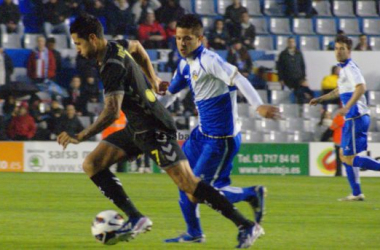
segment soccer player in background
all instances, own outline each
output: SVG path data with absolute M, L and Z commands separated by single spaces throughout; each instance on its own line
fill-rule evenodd
M 345 117 L 345 121 L 342 133 L 341 148 L 341 159 L 345 167 L 347 173 L 347 177 L 352 190 L 352 194 L 338 200 L 341 201 L 363 201 L 365 197 L 361 190 L 359 172 L 359 168 L 363 168 L 367 169 L 380 171 L 380 163 L 362 154 L 367 150 L 367 132 L 369 128 L 370 122 L 369 110 L 367 106 L 367 101 L 364 94 L 366 90 L 366 84 L 359 67 L 351 60 L 352 40 L 343 35 L 338 35 L 335 41 L 335 54 L 336 58 L 339 63 L 340 70 L 338 82 L 338 88 L 323 96 L 311 100 L 309 105 L 315 105 L 322 102 L 340 97 L 344 108 L 339 109 L 337 113 Z
M 99 67 L 100 75 L 103 82 L 105 95 L 105 107 L 95 122 L 75 136 L 71 136 L 63 131 L 57 138 L 58 142 L 65 149 L 70 143 L 77 144 L 97 134 L 113 123 L 118 117 L 121 110 L 126 115 L 128 122 L 125 128 L 110 135 L 97 146 L 86 158 L 83 164 L 84 171 L 101 191 L 109 199 L 129 217 L 128 221 L 115 233 L 117 241 L 126 241 L 143 232 L 150 230 L 152 223 L 150 219 L 142 214 L 134 205 L 123 189 L 120 180 L 108 169 L 112 164 L 126 160 L 133 160 L 143 153 L 148 154 L 173 180 L 179 188 L 189 195 L 191 200 L 205 203 L 235 223 L 239 230 L 238 239 L 238 248 L 249 248 L 262 232 L 261 226 L 247 219 L 221 194 L 215 189 L 194 175 L 185 156 L 178 145 L 176 138 L 176 128 L 170 114 L 160 102 L 156 100 L 151 84 L 157 91 L 157 84 L 162 81 L 156 76 L 152 65 L 146 52 L 139 42 L 126 40 L 108 41 L 104 38 L 103 29 L 100 23 L 94 16 L 84 15 L 77 18 L 70 27 L 70 32 L 78 53 L 89 59 L 95 59 Z
M 226 62 L 217 54 L 207 49 L 202 45 L 203 33 L 202 23 L 195 15 L 189 14 L 184 16 L 178 21 L 176 29 L 176 41 L 178 50 L 181 56 L 177 69 L 168 89 L 168 98 L 162 100 L 168 105 L 173 102 L 178 95 L 174 95 L 188 86 L 191 90 L 199 115 L 199 125 L 192 131 L 190 136 L 183 146 L 183 150 L 189 161 L 195 175 L 221 191 L 231 203 L 246 201 L 251 205 L 255 212 L 256 223 L 260 223 L 263 213 L 265 188 L 261 186 L 254 186 L 245 188 L 231 187 L 230 175 L 232 168 L 233 159 L 239 150 L 241 142 L 240 128 L 237 124 L 237 88 L 241 91 L 253 108 L 262 116 L 268 118 L 275 118 L 278 114 L 278 109 L 272 106 L 264 105 L 259 95 L 246 78 L 239 73 L 236 67 Z M 187 227 L 187 232 L 178 237 L 166 240 L 167 243 L 176 243 L 191 242 L 198 243 L 206 241 L 200 223 L 198 204 L 191 201 L 181 189 L 179 202 Z

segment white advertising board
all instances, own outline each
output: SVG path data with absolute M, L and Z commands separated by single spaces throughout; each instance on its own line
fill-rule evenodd
M 69 145 L 64 151 L 62 148 L 57 142 L 24 142 L 24 172 L 74 172 L 83 173 L 82 164 L 85 158 L 98 144 L 98 142 L 84 142 L 77 145 Z

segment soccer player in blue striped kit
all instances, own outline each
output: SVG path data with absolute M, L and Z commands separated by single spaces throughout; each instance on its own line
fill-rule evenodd
M 192 132 L 189 139 L 183 144 L 183 149 L 196 176 L 223 192 L 229 201 L 233 203 L 247 200 L 254 210 L 256 223 L 260 223 L 263 216 L 265 187 L 261 186 L 255 186 L 244 188 L 230 187 L 230 175 L 232 168 L 232 162 L 239 149 L 241 141 L 240 129 L 237 125 L 237 88 L 241 91 L 248 101 L 259 114 L 267 118 L 274 118 L 278 116 L 278 108 L 268 105 L 264 105 L 260 97 L 248 80 L 239 73 L 236 67 L 226 62 L 217 54 L 203 47 L 201 43 L 203 36 L 202 22 L 194 15 L 184 15 L 178 22 L 176 30 L 176 39 L 177 47 L 182 58 L 179 63 L 175 74 L 168 89 L 167 104 L 175 100 L 176 94 L 186 87 L 190 87 L 199 115 L 199 125 Z M 187 232 L 175 238 L 164 240 L 168 243 L 192 242 L 197 243 L 204 242 L 205 238 L 201 228 L 198 208 L 198 204 L 191 202 L 183 191 L 180 191 L 180 198 L 179 203 L 185 220 L 187 224 Z
M 309 105 L 315 105 L 324 101 L 338 98 L 340 98 L 344 107 L 337 111 L 340 115 L 345 116 L 345 122 L 342 133 L 341 152 L 341 158 L 346 170 L 348 180 L 352 190 L 352 194 L 338 200 L 341 201 L 364 201 L 365 197 L 361 190 L 359 168 L 380 171 L 380 163 L 369 157 L 361 155 L 367 150 L 367 132 L 369 128 L 370 122 L 369 110 L 367 106 L 367 101 L 364 94 L 366 90 L 366 84 L 359 68 L 351 59 L 352 40 L 343 35 L 338 35 L 335 41 L 335 54 L 336 58 L 339 63 L 340 71 L 338 81 L 338 88 L 327 94 L 311 100 Z

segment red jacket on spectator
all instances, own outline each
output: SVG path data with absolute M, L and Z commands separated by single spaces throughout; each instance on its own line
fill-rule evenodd
M 151 25 L 148 25 L 144 23 L 140 24 L 139 27 L 138 32 L 140 41 L 143 42 L 147 40 L 148 40 L 151 35 L 160 35 L 164 37 L 164 41 L 166 39 L 166 35 L 165 31 L 161 25 L 157 22 L 155 22 Z
M 33 138 L 36 132 L 36 126 L 35 121 L 31 115 L 27 114 L 23 116 L 15 116 L 12 118 L 8 128 L 8 136 L 12 139 L 13 139 L 17 136 L 24 136 L 28 138 L 29 139 Z
M 172 37 L 175 37 L 176 33 L 176 29 L 166 28 L 166 32 L 167 38 L 168 39 Z
M 56 63 L 54 55 L 52 51 L 46 49 L 48 54 L 48 58 L 43 58 L 45 57 L 43 56 L 45 51 L 41 52 L 40 52 L 36 50 L 31 53 L 28 60 L 27 69 L 28 76 L 32 79 L 39 79 L 37 78 L 47 79 L 45 78 L 51 79 L 55 77 L 56 75 Z M 47 59 L 48 64 L 46 70 L 46 59 Z

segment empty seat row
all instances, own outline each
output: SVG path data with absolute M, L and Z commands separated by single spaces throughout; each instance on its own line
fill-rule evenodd
M 23 37 L 21 37 L 17 34 L 2 34 L 1 37 L 0 41 L 0 45 L 5 48 L 18 48 L 35 49 L 37 46 L 37 37 L 43 35 L 41 34 L 26 34 L 25 33 Z M 66 36 L 67 35 L 59 34 L 54 34 L 50 37 L 54 37 L 56 42 L 56 48 L 59 49 L 65 49 L 69 48 L 68 40 Z
M 344 0 L 334 0 L 330 2 L 329 0 L 322 0 L 318 1 L 313 1 L 313 8 L 315 9 L 319 16 L 327 16 L 350 17 L 358 16 L 363 17 L 374 17 L 378 16 L 379 10 L 379 5 L 377 0 L 360 0 L 356 1 Z M 181 0 L 180 3 L 183 8 L 188 12 L 194 12 L 200 15 L 224 15 L 226 8 L 230 5 L 232 1 L 228 0 Z M 262 16 L 263 14 L 269 16 L 285 16 L 285 0 L 241 0 L 242 5 L 246 7 L 251 16 Z

